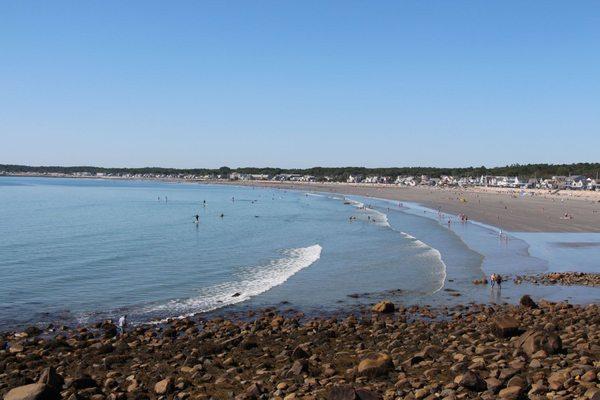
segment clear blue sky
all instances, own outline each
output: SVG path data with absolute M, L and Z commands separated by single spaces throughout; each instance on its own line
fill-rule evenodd
M 174 167 L 265 166 L 297 167 L 324 166 L 492 166 L 512 163 L 600 161 L 600 1 L 300 1 L 30 1 L 8 0 L 0 2 L 0 162 L 39 165 L 157 166 Z

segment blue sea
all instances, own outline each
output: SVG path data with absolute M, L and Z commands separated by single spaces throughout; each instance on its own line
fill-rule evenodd
M 440 305 L 471 301 L 515 302 L 525 290 L 538 297 L 578 302 L 600 301 L 599 289 L 540 287 L 506 284 L 501 293 L 470 283 L 495 271 L 506 275 L 543 272 L 549 270 L 600 270 L 592 260 L 600 255 L 600 234 L 543 234 L 509 233 L 509 240 L 501 240 L 497 229 L 474 222 L 462 223 L 454 216 L 441 215 L 420 205 L 368 198 L 240 186 L 117 180 L 17 177 L 0 177 L 0 272 L 4 281 L 0 293 L 0 331 L 35 323 L 83 324 L 127 314 L 130 320 L 141 323 L 200 313 L 282 305 L 309 313 L 324 313 L 366 305 L 386 297 L 409 305 L 414 303 Z

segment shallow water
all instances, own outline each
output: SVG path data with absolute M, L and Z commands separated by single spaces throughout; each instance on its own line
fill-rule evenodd
M 454 301 L 510 301 L 523 289 L 506 287 L 501 295 L 490 295 L 488 288 L 472 286 L 471 281 L 491 273 L 537 273 L 563 264 L 552 255 L 567 251 L 570 255 L 556 258 L 570 261 L 579 253 L 588 257 L 600 254 L 600 248 L 589 244 L 583 248 L 554 246 L 558 251 L 542 251 L 542 245 L 528 245 L 538 239 L 515 234 L 507 241 L 499 239 L 496 229 L 473 223 L 452 222 L 450 229 L 433 211 L 409 204 L 351 196 L 345 197 L 261 188 L 138 181 L 1 177 L 0 184 L 0 267 L 5 283 L 0 295 L 0 330 L 35 322 L 83 323 L 127 313 L 132 321 L 145 321 L 203 312 L 228 306 L 240 308 L 279 304 L 284 301 L 296 309 L 328 311 L 390 297 L 397 301 L 445 304 Z M 585 293 L 570 288 L 568 296 L 577 301 L 600 299 L 597 289 Z M 533 288 L 534 293 L 549 297 L 562 295 L 554 288 Z M 560 243 L 567 239 L 555 234 L 544 242 Z M 461 292 L 461 297 L 450 296 L 449 288 Z M 194 224 L 194 214 L 200 214 L 200 224 Z M 586 243 L 600 240 L 588 237 Z M 585 268 L 595 270 L 589 261 Z

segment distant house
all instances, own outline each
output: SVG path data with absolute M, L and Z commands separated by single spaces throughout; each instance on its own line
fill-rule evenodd
M 448 175 L 442 175 L 440 178 L 440 179 L 437 184 L 437 185 L 444 186 L 454 186 L 458 185 L 458 181 L 452 176 Z
M 370 177 L 366 177 L 363 181 L 365 183 L 381 183 L 386 184 L 391 182 L 391 178 L 386 176 L 368 176 Z
M 530 178 L 523 186 L 525 188 L 536 188 L 538 185 L 538 180 L 534 178 Z
M 416 186 L 417 182 L 414 176 L 403 176 L 401 175 L 396 178 L 394 182 L 395 184 L 405 186 Z
M 573 175 L 575 176 L 571 176 L 566 179 L 566 186 L 568 189 L 575 190 L 582 190 L 587 188 L 588 182 L 587 178 L 585 176 L 577 175 Z
M 315 176 L 309 175 L 304 175 L 300 177 L 299 181 L 304 182 L 315 182 L 316 180 Z
M 350 175 L 347 180 L 347 183 L 359 183 L 363 181 L 363 179 L 362 175 Z
M 252 180 L 267 180 L 271 177 L 267 174 L 251 174 L 250 176 Z

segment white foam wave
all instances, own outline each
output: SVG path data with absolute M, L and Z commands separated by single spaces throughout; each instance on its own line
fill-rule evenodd
M 303 248 L 290 249 L 283 251 L 284 257 L 271 261 L 263 265 L 248 268 L 235 275 L 237 279 L 200 289 L 199 295 L 192 298 L 170 301 L 166 303 L 146 308 L 143 313 L 167 312 L 183 316 L 191 315 L 195 313 L 211 311 L 224 306 L 239 303 L 265 292 L 274 287 L 282 284 L 299 271 L 311 265 L 319 259 L 322 249 L 320 245 L 317 244 Z
M 432 257 L 436 259 L 442 266 L 440 270 L 435 272 L 435 275 L 437 275 L 440 286 L 432 293 L 436 293 L 444 287 L 447 276 L 447 267 L 442 258 L 441 252 L 437 249 L 429 245 L 409 234 L 405 232 L 399 231 L 399 233 L 412 242 L 415 247 L 419 248 L 424 250 L 421 256 L 426 257 Z
M 367 215 L 371 217 L 370 220 L 377 225 L 384 227 L 391 227 L 388 220 L 387 214 L 372 208 L 365 206 L 365 204 L 359 201 L 350 199 L 345 199 L 345 201 L 360 210 Z
M 371 216 L 371 221 L 380 226 L 389 228 L 396 232 L 400 233 L 402 236 L 411 241 L 413 246 L 422 250 L 420 257 L 430 257 L 436 260 L 441 265 L 440 269 L 434 272 L 434 277 L 439 283 L 439 287 L 432 293 L 436 293 L 444 287 L 447 276 L 447 267 L 442 258 L 441 252 L 437 249 L 431 246 L 409 234 L 395 229 L 390 225 L 387 214 L 373 208 L 366 207 L 364 203 L 356 200 L 345 198 L 344 200 L 364 212 Z
M 381 226 L 387 227 L 391 227 L 388 220 L 387 214 L 384 213 L 374 209 L 368 209 L 368 211 L 372 214 L 377 215 L 377 218 L 374 219 L 375 223 Z

